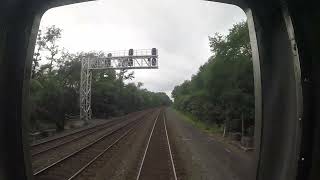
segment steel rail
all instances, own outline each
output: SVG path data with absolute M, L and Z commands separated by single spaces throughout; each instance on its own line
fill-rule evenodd
M 87 130 L 93 129 L 98 127 L 98 126 L 107 124 L 118 120 L 122 118 L 125 118 L 131 114 L 128 114 L 128 115 L 120 117 L 117 117 L 107 122 L 101 124 L 95 125 L 91 127 L 83 129 L 78 130 L 64 135 L 60 136 L 47 140 L 33 144 L 29 145 L 33 148 L 38 146 L 41 145 L 57 140 L 77 134 Z
M 164 119 L 164 124 L 167 140 L 168 146 L 171 162 L 171 164 L 173 169 L 174 175 L 174 179 L 177 180 L 177 177 L 175 167 L 173 158 L 171 149 L 170 144 L 170 143 L 167 130 L 166 125 L 166 120 L 165 111 L 163 115 Z
M 160 111 L 154 123 L 148 139 L 146 149 L 145 149 L 143 157 L 140 164 L 139 170 L 137 175 L 136 180 L 138 180 L 140 176 L 142 168 L 144 163 L 145 157 L 147 153 L 151 139 L 152 136 L 154 131 L 155 126 L 158 120 L 159 116 L 161 112 L 162 111 Z
M 33 174 L 35 176 L 37 176 L 51 168 L 68 159 L 81 152 L 86 149 L 87 149 L 97 143 L 103 140 L 109 136 L 128 126 L 132 124 L 137 121 L 142 120 L 144 116 L 140 118 L 133 121 L 129 122 L 122 126 L 112 131 L 107 133 L 101 137 L 90 143 L 78 150 L 73 152 L 66 156 L 53 163 L 46 167 L 38 171 Z
M 122 135 L 110 145 L 100 153 L 84 166 L 80 169 L 73 175 L 69 178 L 68 179 L 68 180 L 72 180 L 82 173 L 86 168 L 87 168 L 99 158 L 103 155 L 111 148 L 121 140 L 128 135 L 129 135 L 130 132 L 136 128 L 137 127 L 133 127 L 131 128 Z
M 56 144 L 52 146 L 36 152 L 35 153 L 31 153 L 31 155 L 32 157 L 43 153 L 48 151 L 59 147 L 64 145 L 75 141 L 79 139 L 92 134 L 103 130 L 106 128 L 111 127 L 116 124 L 115 122 L 111 122 L 109 123 L 101 125 L 103 126 L 93 131 L 89 131 L 92 129 L 88 129 L 87 128 L 88 132 L 72 139 L 65 141 L 59 144 L 59 143 Z M 83 130 L 82 132 L 84 132 Z
M 89 130 L 93 130 L 90 128 L 91 129 L 86 129 L 84 130 L 88 130 L 88 132 L 72 139 L 66 141 L 59 144 L 56 144 L 50 147 L 46 148 L 45 149 L 31 154 L 32 157 L 43 153 L 54 149 L 60 147 L 64 145 L 78 140 L 86 136 L 99 132 L 103 131 L 106 128 L 112 127 L 118 123 L 117 120 L 113 120 L 110 122 L 111 121 L 102 124 L 101 127 L 98 125 L 93 127 L 98 129 L 91 131 Z M 141 116 L 139 116 L 134 119 L 138 119 L 146 115 L 148 113 L 141 115 L 142 114 L 138 114 Z M 70 136 L 75 134 L 70 134 L 72 135 L 63 136 L 65 137 Z M 131 120 L 126 120 L 129 121 Z M 85 131 L 80 131 L 83 132 Z

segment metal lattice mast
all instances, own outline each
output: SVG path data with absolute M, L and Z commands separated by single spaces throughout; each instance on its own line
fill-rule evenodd
M 84 57 L 81 62 L 81 69 L 80 92 L 80 119 L 85 121 L 86 124 L 91 118 L 92 113 L 91 110 L 91 90 L 92 70 L 113 69 L 154 69 L 158 68 L 158 52 L 156 48 L 151 48 L 153 49 L 149 49 L 135 50 L 131 49 L 127 51 L 126 50 L 122 51 L 110 52 L 107 53 L 107 57 L 102 58 L 96 57 L 92 58 Z
M 89 67 L 89 64 L 90 62 L 88 58 L 83 58 L 81 62 L 81 73 L 80 92 L 80 119 L 85 121 L 87 123 L 91 118 L 91 85 L 92 73 Z

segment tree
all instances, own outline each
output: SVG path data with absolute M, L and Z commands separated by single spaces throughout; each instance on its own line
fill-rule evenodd
M 36 74 L 36 70 L 39 66 L 39 61 L 41 61 L 41 55 L 40 53 L 44 48 L 46 44 L 46 43 L 43 37 L 42 32 L 40 29 L 37 36 L 36 46 L 36 50 L 33 56 L 32 65 L 32 73 L 31 78 L 35 78 Z
M 209 44 L 212 54 L 212 55 L 206 63 L 200 67 L 198 73 L 192 76 L 191 81 L 186 81 L 180 85 L 176 86 L 172 92 L 172 96 L 174 99 L 174 107 L 181 111 L 189 113 L 198 119 L 212 125 L 212 123 L 224 126 L 227 132 L 230 128 L 233 119 L 247 118 L 247 127 L 254 125 L 254 108 L 253 75 L 250 44 L 248 30 L 246 22 L 240 22 L 242 23 L 235 24 L 227 36 L 223 36 L 216 33 L 214 37 L 209 37 Z
M 45 44 L 44 48 L 49 52 L 49 56 L 46 57 L 49 62 L 48 69 L 49 67 L 49 73 L 51 73 L 53 68 L 53 63 L 58 61 L 57 60 L 56 55 L 60 52 L 58 44 L 57 46 L 57 42 L 61 37 L 61 35 L 62 29 L 58 28 L 54 25 L 47 28 L 45 33 L 43 37 L 44 42 L 45 40 Z
M 34 56 L 34 67 L 36 74 L 31 81 L 31 89 L 30 94 L 31 98 L 31 117 L 29 123 L 30 130 L 37 130 L 42 129 L 42 125 L 54 124 L 57 130 L 62 131 L 68 116 L 79 114 L 79 98 L 80 80 L 81 58 L 94 58 L 98 57 L 105 58 L 104 52 L 83 52 L 74 54 L 70 53 L 66 50 L 61 51 L 57 45 L 57 41 L 61 36 L 62 29 L 52 26 L 47 29 L 44 35 L 39 32 L 37 43 L 37 47 Z M 133 73 L 126 70 L 118 72 L 112 69 L 101 71 L 92 71 L 92 110 L 94 118 L 107 118 L 120 115 L 147 108 L 166 105 L 170 105 L 171 101 L 165 93 L 154 93 L 142 88 L 143 84 L 125 83 L 125 80 L 134 78 Z M 45 61 L 49 62 L 39 67 L 38 61 L 42 58 Z M 49 56 L 44 55 L 49 52 Z

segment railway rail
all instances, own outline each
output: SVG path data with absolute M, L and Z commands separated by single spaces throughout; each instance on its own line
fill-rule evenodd
M 105 153 L 112 147 L 125 137 L 142 122 L 145 120 L 145 116 L 133 120 L 120 127 L 115 129 L 96 140 L 76 151 L 68 155 L 48 166 L 34 173 L 35 180 L 36 179 L 73 179 L 78 176 L 81 172 L 87 168 L 103 154 Z
M 152 179 L 153 180 L 177 180 L 176 170 L 171 150 L 167 129 L 166 124 L 166 118 L 163 112 L 160 119 L 157 118 L 154 124 L 150 133 L 144 153 L 141 161 L 137 175 L 136 180 L 148 180 Z
M 143 118 L 143 117 L 149 115 L 147 114 L 152 112 L 150 111 L 146 111 L 141 114 L 136 114 L 136 116 L 131 118 L 132 119 L 127 119 L 123 121 L 117 121 L 117 123 L 96 131 L 80 138 L 77 138 L 67 142 L 68 143 L 61 143 L 57 145 L 47 149 L 41 153 L 35 154 L 37 155 L 32 156 L 32 164 L 33 172 L 36 172 L 48 166 L 73 152 L 78 150 L 95 140 L 103 136 L 113 130 L 131 121 L 135 121 L 136 119 Z
M 111 152 L 111 148 L 115 148 L 113 146 L 120 142 L 120 140 L 124 140 L 129 134 L 133 133 L 133 131 L 137 131 L 143 129 L 144 126 L 145 128 L 145 121 L 140 122 L 137 126 L 133 128 L 125 134 L 118 139 L 113 144 L 108 147 L 102 152 L 89 162 L 69 179 L 69 180 L 78 179 L 87 179 L 86 175 L 87 176 L 91 172 L 97 171 L 96 166 L 94 163 L 100 163 L 97 161 L 101 161 L 105 163 L 106 163 L 104 158 L 103 156 L 107 154 L 105 153 L 111 153 L 112 155 L 116 155 L 118 150 L 120 149 L 115 149 L 114 152 Z M 151 118 L 154 122 L 159 117 L 160 113 L 160 111 L 156 116 L 155 118 Z M 120 144 L 118 148 L 122 148 L 122 146 Z
M 86 136 L 96 133 L 114 125 L 119 123 L 119 119 L 127 119 L 125 120 L 132 118 L 132 117 L 137 114 L 131 114 L 129 115 L 121 118 L 117 118 L 102 124 L 98 125 L 85 129 L 79 130 L 81 131 L 76 131 L 72 133 L 64 135 L 65 136 L 60 136 L 56 138 L 36 144 L 32 145 L 31 154 L 32 157 L 46 152 L 57 148 L 76 141 Z M 138 113 L 138 117 L 144 116 L 144 115 L 148 112 Z

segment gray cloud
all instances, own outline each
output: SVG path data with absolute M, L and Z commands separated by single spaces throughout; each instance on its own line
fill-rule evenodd
M 192 74 L 196 73 L 200 65 L 206 62 L 210 54 L 208 43 L 208 36 L 217 33 L 226 34 L 227 30 L 235 23 L 245 19 L 245 13 L 239 8 L 231 5 L 195 0 L 139 0 L 135 1 L 129 0 L 102 0 L 95 2 L 91 2 L 61 7 L 50 10 L 45 14 L 41 23 L 41 28 L 54 24 L 63 29 L 63 38 L 59 44 L 73 52 L 81 51 L 98 50 L 106 51 L 113 50 L 148 48 L 155 47 L 159 49 L 159 62 L 160 68 L 156 70 L 136 70 L 134 82 L 143 82 L 145 88 L 154 91 L 164 91 L 169 94 L 173 87 L 187 79 L 190 79 Z

